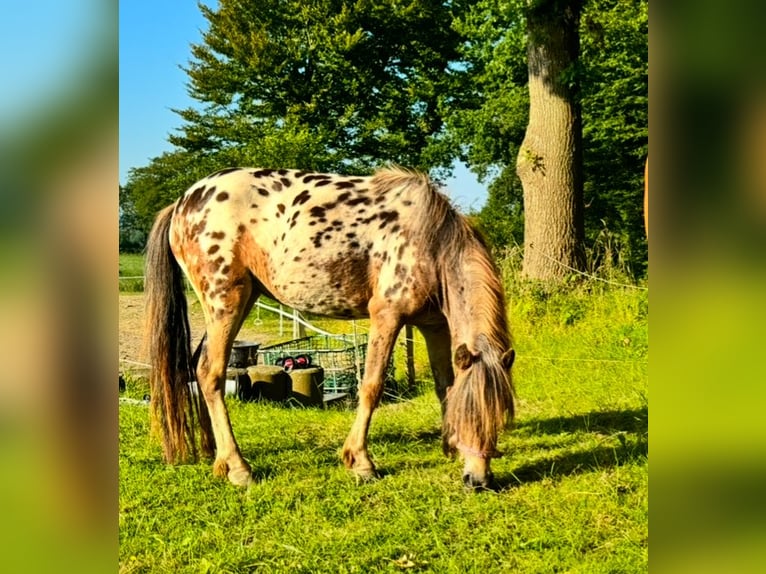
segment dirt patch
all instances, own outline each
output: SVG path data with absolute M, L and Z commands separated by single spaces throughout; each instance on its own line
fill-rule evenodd
M 121 370 L 141 371 L 141 365 L 147 362 L 142 350 L 144 322 L 144 293 L 119 293 L 119 357 Z M 189 319 L 194 345 L 199 341 L 204 332 L 204 317 L 199 303 L 194 299 L 189 300 Z M 273 342 L 273 336 L 266 335 L 253 327 L 252 322 L 246 321 L 236 339 L 253 340 L 266 344 Z

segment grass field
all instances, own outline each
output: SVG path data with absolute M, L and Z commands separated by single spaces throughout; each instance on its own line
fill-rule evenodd
M 144 257 L 142 254 L 120 254 L 119 259 L 119 287 L 121 291 L 143 291 Z
M 432 390 L 424 388 L 413 399 L 386 402 L 375 414 L 370 433 L 370 450 L 384 476 L 374 483 L 357 485 L 340 463 L 339 452 L 355 414 L 346 408 L 300 409 L 265 403 L 229 402 L 234 429 L 244 454 L 253 466 L 257 481 L 247 492 L 212 477 L 209 463 L 168 467 L 162 462 L 159 444 L 149 438 L 148 408 L 135 404 L 120 405 L 120 572 L 532 572 L 646 572 L 648 565 L 648 291 L 586 283 L 550 291 L 513 280 L 513 269 L 505 268 L 510 317 L 517 353 L 514 371 L 518 415 L 514 428 L 505 432 L 499 446 L 506 456 L 492 462 L 501 491 L 467 495 L 461 487 L 461 464 L 440 454 L 439 407 Z M 130 379 L 127 395 L 140 396 L 142 384 Z

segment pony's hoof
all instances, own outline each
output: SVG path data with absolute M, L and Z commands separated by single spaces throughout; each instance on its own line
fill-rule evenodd
M 489 473 L 482 477 L 477 477 L 470 473 L 463 474 L 464 491 L 469 492 L 496 491 L 497 487 L 492 473 Z
M 355 468 L 353 470 L 356 480 L 357 485 L 362 484 L 373 482 L 379 478 L 379 474 L 374 467 L 361 469 Z
M 227 476 L 230 483 L 236 486 L 243 487 L 249 487 L 253 483 L 253 479 L 251 469 L 241 468 L 240 469 L 234 470 L 229 471 Z

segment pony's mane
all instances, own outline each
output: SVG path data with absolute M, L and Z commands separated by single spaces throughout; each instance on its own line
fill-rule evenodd
M 479 358 L 470 367 L 460 383 L 455 385 L 447 406 L 444 443 L 447 450 L 473 445 L 478 453 L 488 457 L 495 456 L 498 433 L 514 416 L 513 383 L 503 364 L 503 355 L 511 346 L 506 314 L 504 292 L 497 269 L 490 255 L 486 242 L 479 231 L 464 217 L 424 174 L 399 168 L 388 168 L 377 173 L 372 182 L 383 190 L 401 186 L 417 187 L 418 209 L 410 216 L 416 218 L 411 231 L 431 253 L 435 260 L 441 286 L 441 306 L 448 317 L 452 315 L 452 306 L 462 309 L 470 299 L 473 340 L 463 341 Z M 456 285 L 461 285 L 462 291 L 458 293 Z
M 480 332 L 487 336 L 486 345 L 503 351 L 511 347 L 505 310 L 504 293 L 496 267 L 491 257 L 485 240 L 477 228 L 453 206 L 449 198 L 440 192 L 425 173 L 396 166 L 390 166 L 377 171 L 372 180 L 372 187 L 379 191 L 386 191 L 405 186 L 418 190 L 418 208 L 413 215 L 417 218 L 412 230 L 425 245 L 431 246 L 441 277 L 443 306 L 450 306 L 450 296 L 446 289 L 448 284 L 447 275 L 457 268 L 464 267 L 472 270 L 466 279 L 466 290 L 475 300 L 481 303 L 476 309 Z M 476 351 L 485 351 L 480 340 L 468 342 Z
M 436 187 L 431 181 L 427 174 L 397 166 L 392 166 L 378 170 L 372 179 L 372 185 L 379 193 L 403 187 L 407 187 L 417 195 L 417 208 L 411 215 L 414 221 L 411 232 L 419 237 L 424 245 L 437 245 L 443 227 L 449 226 L 456 217 L 460 217 L 446 196 L 437 191 Z

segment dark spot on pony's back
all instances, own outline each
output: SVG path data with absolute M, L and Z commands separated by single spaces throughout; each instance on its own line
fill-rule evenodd
M 226 191 L 220 193 L 216 196 L 216 200 L 220 202 L 225 201 L 229 198 L 229 196 L 228 192 L 224 192 Z
M 207 253 L 210 255 L 215 254 L 218 250 L 219 252 L 220 247 L 219 245 L 213 245 L 208 249 Z
M 201 185 L 193 190 L 186 198 L 185 203 L 195 203 L 199 200 L 206 189 L 206 185 Z
M 283 178 L 280 178 L 280 181 L 284 187 L 290 187 L 292 184 L 291 180 L 285 177 L 281 177 Z M 279 170 L 282 171 L 284 170 Z
M 277 208 L 280 214 L 284 214 L 285 212 L 285 205 L 280 203 L 280 204 L 277 205 Z
M 226 168 L 213 173 L 209 176 L 207 177 L 211 178 L 218 177 L 231 173 L 238 171 L 242 168 L 233 167 L 229 167 L 231 168 Z
M 383 211 L 376 216 L 382 221 L 379 228 L 382 229 L 390 222 L 396 221 L 399 216 L 398 212 L 394 211 Z
M 324 218 L 326 213 L 326 209 L 323 207 L 319 206 L 315 206 L 310 209 L 310 213 L 312 217 L 317 218 Z
M 255 178 L 267 177 L 271 175 L 274 171 L 270 169 L 260 169 L 262 170 L 258 170 L 251 172 L 251 175 Z
M 280 192 L 282 189 L 282 185 L 280 182 L 276 181 L 275 180 L 272 184 L 272 187 L 273 191 L 278 192 Z
M 217 231 L 219 232 L 211 232 L 210 236 L 214 239 L 221 239 L 225 238 L 226 234 L 222 231 Z
M 269 195 L 269 191 L 267 189 L 263 188 L 258 188 L 258 193 L 263 196 L 265 197 Z
M 361 204 L 365 204 L 363 205 L 369 206 L 372 202 L 369 197 L 361 196 L 350 200 L 348 200 L 347 205 L 352 206 L 352 207 Z
M 335 183 L 336 188 L 340 190 L 341 189 L 345 189 L 354 188 L 355 184 L 350 181 L 340 181 Z
M 311 197 L 309 190 L 304 190 L 293 199 L 292 205 L 295 206 L 301 205 L 307 202 Z
M 185 197 L 179 206 L 181 209 L 181 213 L 185 216 L 194 211 L 198 212 L 202 210 L 216 190 L 216 186 L 212 186 L 206 189 L 206 185 L 201 185 L 195 189 Z
M 316 180 L 320 181 L 327 180 L 326 182 L 321 184 L 321 185 L 325 185 L 330 182 L 330 176 L 325 174 L 311 174 L 303 178 L 303 183 L 306 184 L 310 183 L 312 181 Z M 320 185 L 320 183 L 318 183 L 314 185 Z

